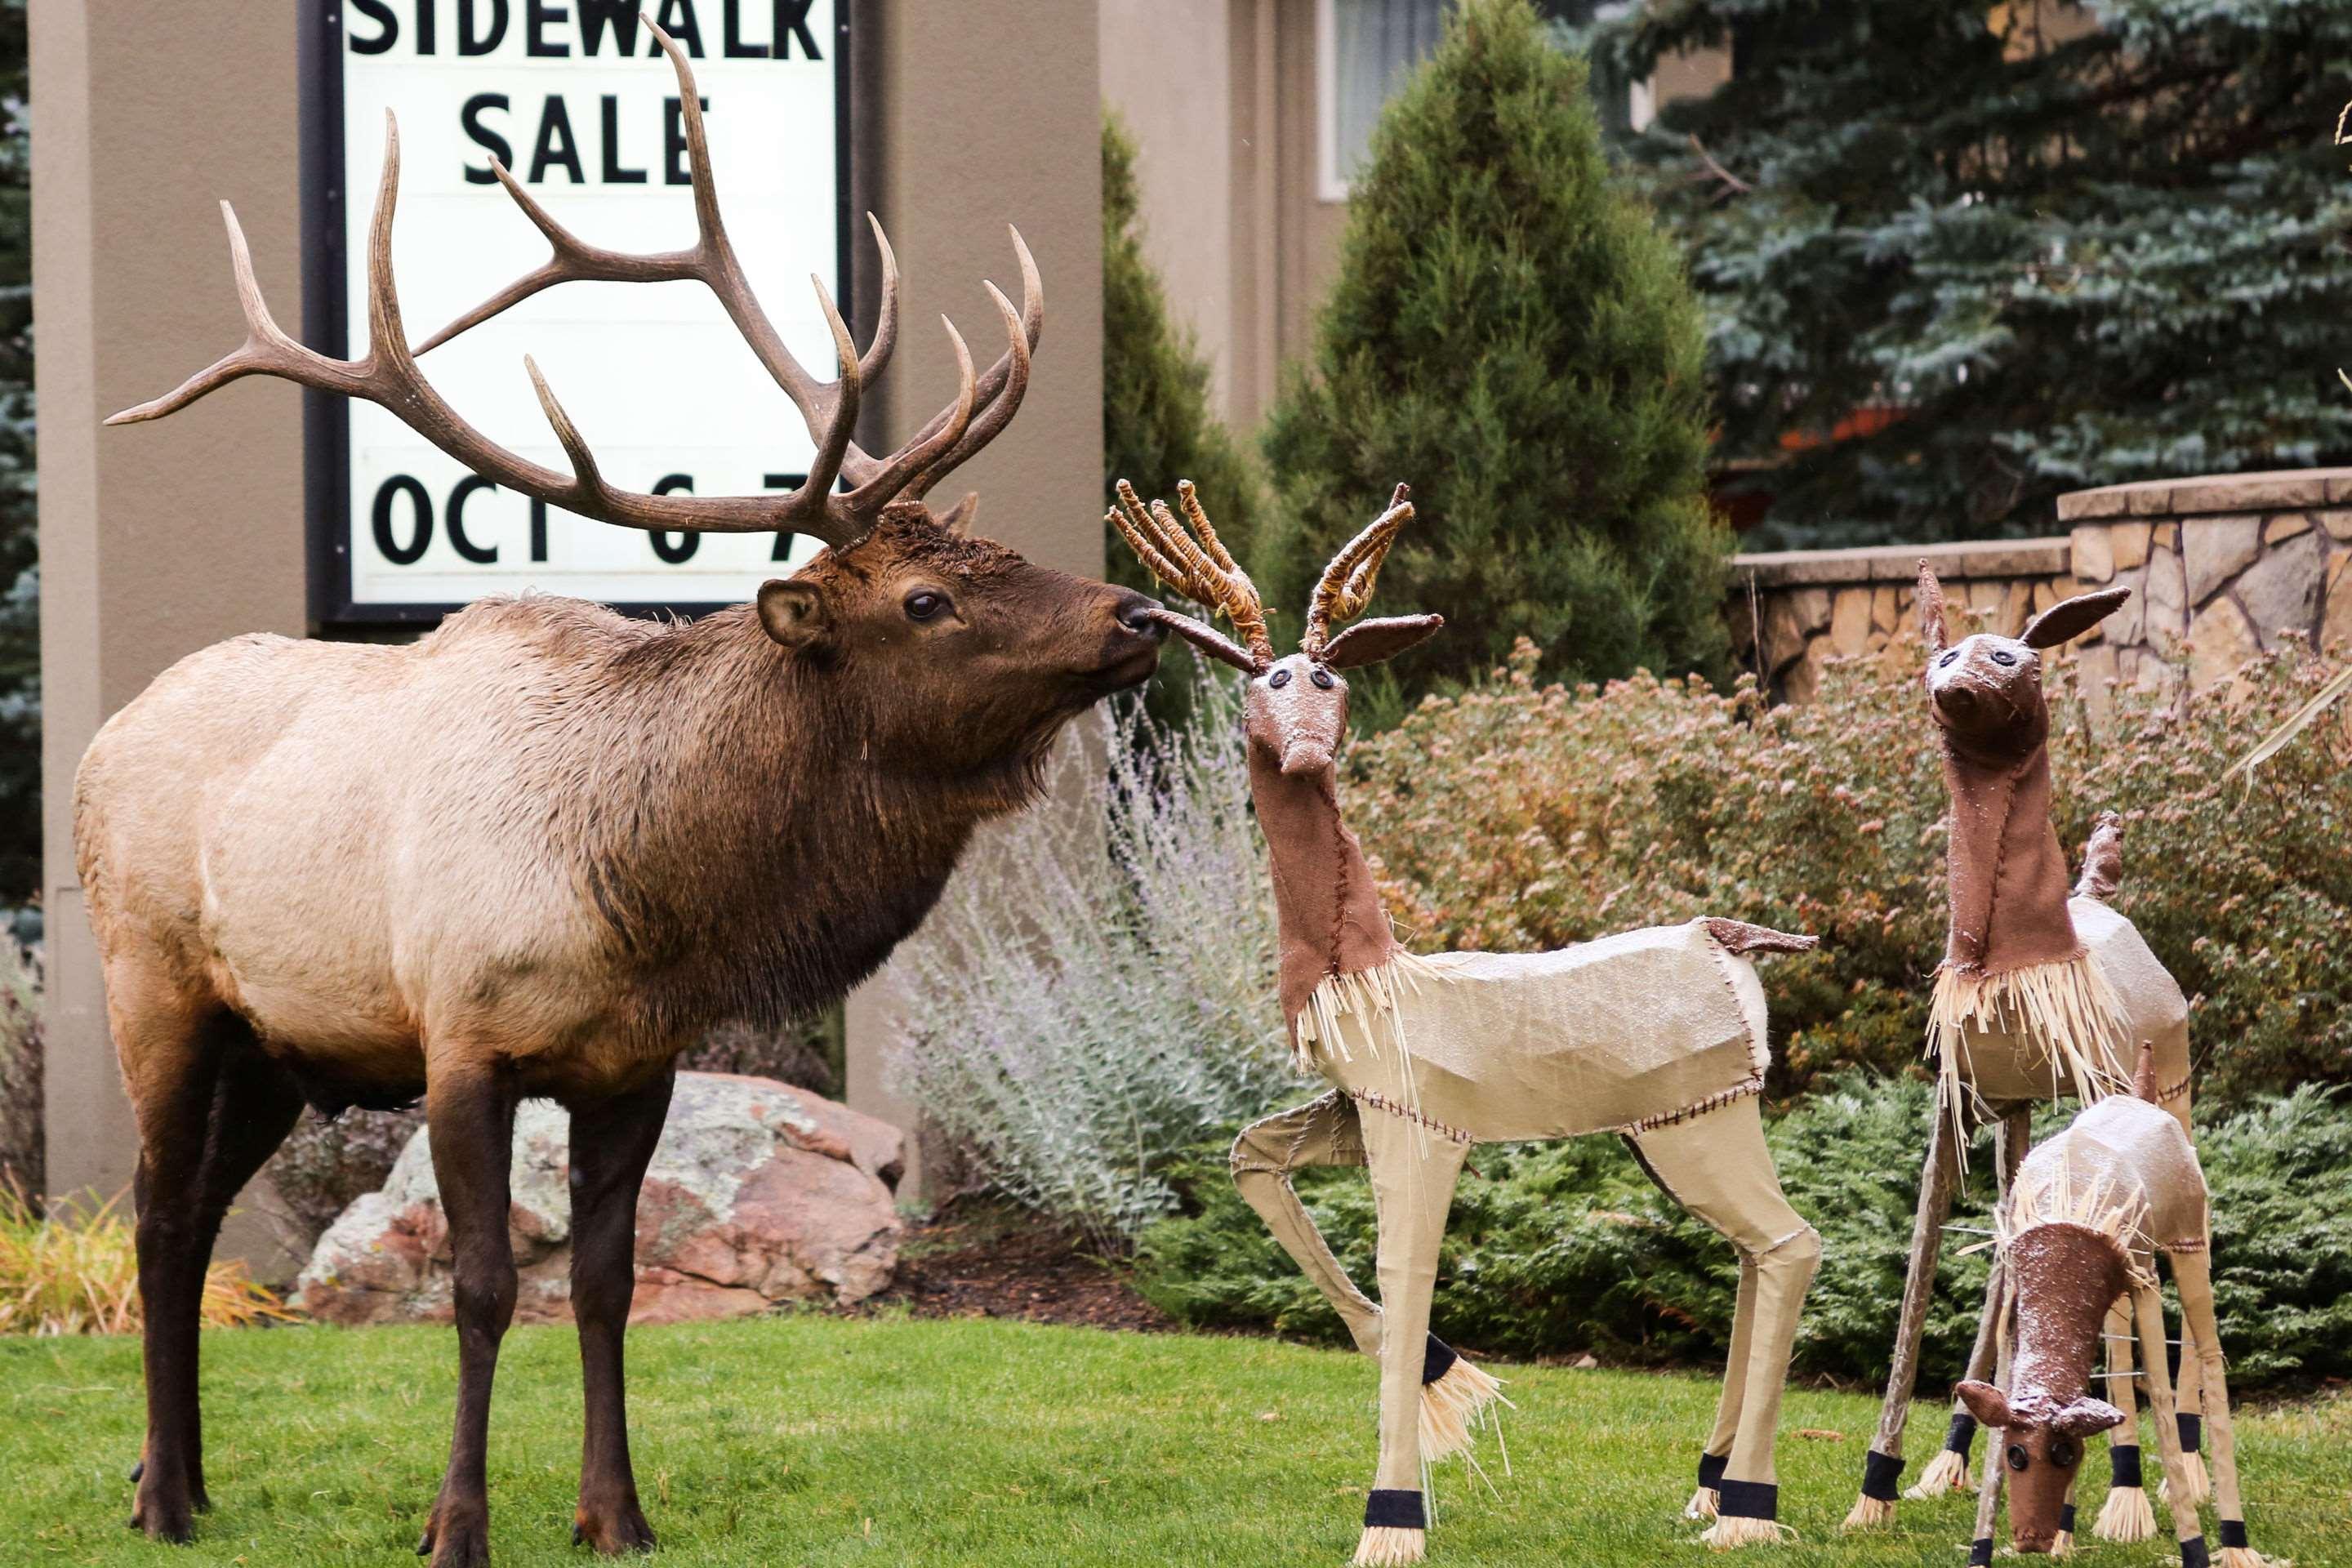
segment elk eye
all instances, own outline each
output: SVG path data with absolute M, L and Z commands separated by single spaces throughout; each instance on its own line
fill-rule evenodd
M 924 622 L 934 618 L 949 606 L 944 595 L 929 592 L 918 592 L 905 600 L 904 610 L 910 620 Z
M 2018 662 L 2015 655 L 2005 650 L 1995 649 L 1990 655 L 1991 659 L 1997 664 L 2004 667 L 2012 666 Z
M 1954 663 L 1959 656 L 1958 651 L 1955 649 L 1945 654 L 1938 661 L 1939 666 L 1947 667 Z
M 1325 689 L 1331 689 L 1336 684 L 1334 676 L 1327 669 L 1317 668 L 1310 672 L 1310 679 L 1316 687 Z
M 1276 669 L 1266 678 L 1269 688 L 1279 689 L 1286 686 L 1292 679 L 1292 672 L 1287 669 Z
M 2023 1472 L 2028 1467 L 2029 1458 L 2026 1451 L 2021 1446 L 2011 1445 L 2007 1447 L 2006 1454 L 2007 1464 L 2012 1471 Z

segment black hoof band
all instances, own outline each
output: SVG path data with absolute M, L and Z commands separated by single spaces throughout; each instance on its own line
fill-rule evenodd
M 1446 1373 L 1459 1359 L 1458 1353 L 1433 1333 L 1426 1335 L 1423 1366 L 1421 1380 L 1424 1385 L 1435 1383 Z
M 1777 1520 L 1777 1484 L 1743 1481 L 1726 1479 L 1719 1482 L 1719 1516 L 1769 1521 Z
M 2179 1542 L 2181 1568 L 2210 1568 L 2210 1555 L 2204 1538 L 2200 1535 Z
M 2251 1546 L 2246 1526 L 2242 1521 L 2221 1520 L 2219 1524 L 2219 1538 L 2223 1549 L 2251 1550 Z
M 1971 1415 L 1962 1413 L 1952 1416 L 1945 1441 L 1944 1448 L 1965 1458 L 1970 1454 L 1979 1422 Z
M 1901 1458 L 1872 1450 L 1865 1453 L 1864 1474 L 1861 1489 L 1864 1497 L 1888 1503 L 1898 1501 L 1898 1483 L 1904 1466 Z
M 1990 1538 L 1979 1538 L 1971 1542 L 1968 1562 L 1970 1568 L 1990 1568 L 1993 1559 L 1994 1541 Z
M 1369 1492 L 1364 1519 L 1365 1528 L 1427 1529 L 1423 1496 L 1419 1490 L 1374 1489 Z
M 2200 1450 L 2202 1422 L 2201 1415 L 2181 1413 L 2175 1416 L 2180 1448 L 2186 1454 L 2195 1454 Z
M 2143 1486 L 2140 1447 L 2137 1445 L 2116 1445 L 2110 1447 L 2111 1486 L 2117 1488 L 2139 1488 Z
M 2061 1533 L 2073 1534 L 2077 1529 L 2077 1518 L 2076 1506 L 2071 1502 L 2062 1506 L 2060 1524 Z
M 1719 1489 L 1727 1464 L 1727 1456 L 1717 1456 L 1703 1452 L 1698 1460 L 1697 1470 L 1698 1486 L 1709 1489 Z

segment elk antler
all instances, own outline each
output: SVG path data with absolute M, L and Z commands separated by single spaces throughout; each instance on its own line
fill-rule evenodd
M 1328 640 L 1333 622 L 1356 618 L 1368 606 L 1380 570 L 1399 531 L 1414 517 L 1408 484 L 1397 484 L 1388 509 L 1342 548 L 1327 566 L 1312 595 L 1301 647 L 1309 656 L 1318 656 Z
M 1257 589 L 1222 544 L 1190 481 L 1178 481 L 1179 503 L 1191 528 L 1190 534 L 1162 501 L 1153 500 L 1147 511 L 1130 484 L 1122 479 L 1116 486 L 1117 504 L 1106 514 L 1153 575 L 1173 591 L 1223 613 L 1245 643 L 1249 657 L 1260 666 L 1272 662 L 1274 656 Z
M 111 416 L 110 426 L 163 417 L 236 379 L 260 373 L 381 405 L 481 477 L 590 519 L 650 531 L 805 531 L 839 549 L 865 536 L 881 508 L 901 495 L 916 498 L 1003 431 L 1026 393 L 1031 353 L 1042 334 L 1042 289 L 1033 259 L 1016 230 L 1011 234 L 1023 274 L 1024 301 L 1019 312 L 992 283 L 984 285 L 1003 319 L 1010 347 L 984 374 L 976 375 L 963 338 L 942 318 L 959 366 L 959 395 L 900 448 L 877 459 L 851 439 L 865 380 L 885 366 L 896 343 L 898 268 L 886 235 L 869 215 L 882 263 L 881 306 L 874 337 L 863 358 L 821 279 L 811 279 L 835 342 L 839 378 L 821 384 L 792 356 L 751 289 L 721 221 L 694 76 L 677 43 L 647 16 L 647 27 L 669 58 L 679 84 L 698 232 L 692 248 L 641 256 L 589 245 L 562 227 L 494 158 L 493 173 L 551 246 L 551 259 L 450 323 L 413 352 L 406 344 L 391 265 L 391 236 L 399 167 L 397 125 L 387 112 L 384 165 L 369 240 L 369 355 L 340 361 L 305 348 L 275 325 L 254 276 L 248 248 L 232 208 L 222 203 L 247 335 L 245 344 L 163 396 Z M 567 281 L 688 281 L 709 288 L 759 360 L 801 412 L 817 448 L 805 481 L 791 493 L 737 497 L 656 496 L 614 488 L 603 479 L 589 447 L 528 355 L 524 365 L 573 471 L 569 477 L 502 449 L 459 416 L 423 377 L 415 358 L 544 289 Z

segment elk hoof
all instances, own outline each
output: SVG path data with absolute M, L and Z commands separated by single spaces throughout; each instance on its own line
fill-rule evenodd
M 165 1497 L 161 1488 L 142 1484 L 129 1524 L 152 1540 L 174 1544 L 186 1543 L 193 1539 L 192 1504 L 184 1488 L 176 1497 Z
M 636 1501 L 632 1498 L 617 1506 L 600 1506 L 583 1501 L 576 1511 L 572 1539 L 574 1545 L 586 1544 L 603 1555 L 651 1552 L 656 1543 L 655 1535 Z
M 486 1504 L 470 1507 L 437 1504 L 415 1551 L 417 1555 L 430 1557 L 432 1568 L 485 1568 L 489 1560 Z

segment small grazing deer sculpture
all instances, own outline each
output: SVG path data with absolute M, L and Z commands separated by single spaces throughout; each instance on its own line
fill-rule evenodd
M 863 358 L 820 284 L 839 379 L 820 384 L 793 359 L 750 288 L 721 222 L 691 68 L 657 27 L 677 80 L 700 236 L 688 250 L 637 257 L 584 244 L 544 213 L 501 166 L 496 174 L 551 245 L 551 259 L 428 340 L 427 349 L 549 286 L 572 280 L 703 282 L 805 419 L 817 448 L 806 482 L 788 495 L 645 495 L 612 487 L 535 367 L 530 374 L 573 471 L 550 470 L 493 446 L 425 382 L 402 322 L 390 260 L 399 147 L 391 125 L 368 256 L 368 357 L 339 362 L 302 348 L 271 321 L 233 214 L 227 223 L 247 342 L 165 397 L 116 417 L 152 419 L 253 373 L 379 402 L 482 477 L 591 519 L 638 529 L 809 532 L 831 547 L 746 605 L 672 626 L 552 596 L 483 602 L 406 647 L 241 637 L 184 659 L 112 719 L 89 748 L 77 779 L 75 844 L 141 1146 L 134 1184 L 149 1417 L 133 1521 L 156 1539 L 184 1541 L 205 1501 L 197 1389 L 197 1299 L 224 1210 L 310 1103 L 328 1112 L 424 1100 L 453 1248 L 461 1385 L 447 1470 L 423 1538 L 437 1568 L 487 1561 L 485 1449 L 493 1372 L 518 1289 L 508 1226 L 509 1138 L 519 1099 L 547 1096 L 572 1110 L 572 1292 L 586 1397 L 576 1538 L 611 1553 L 652 1544 L 630 1467 L 622 1372 L 638 1190 L 668 1108 L 674 1057 L 719 1022 L 775 1025 L 837 1001 L 925 917 L 978 824 L 1033 799 L 1045 751 L 1070 718 L 1151 674 L 1164 633 L 1142 595 L 1051 572 L 964 531 L 971 498 L 942 518 L 919 498 L 1005 427 L 1024 395 L 1044 303 L 1025 247 L 1022 311 L 991 289 L 1011 341 L 982 375 L 949 327 L 961 376 L 955 400 L 894 452 L 869 456 L 850 437 L 864 389 L 896 342 L 896 263 L 877 225 L 882 311 Z
M 2126 1422 L 2129 1409 L 2089 1394 L 2096 1350 L 2115 1303 L 2128 1300 L 2147 1373 L 2183 1568 L 2203 1568 L 2210 1560 L 2185 1450 L 2177 1435 L 2155 1252 L 2168 1258 L 2187 1327 L 2182 1362 L 2199 1365 L 2212 1426 L 2221 1556 L 2224 1568 L 2265 1568 L 2248 1539 L 2210 1276 L 2209 1194 L 2198 1159 L 2181 1123 L 2161 1104 L 2161 1076 L 2152 1042 L 2142 1045 L 2132 1092 L 2102 1099 L 2023 1160 L 1997 1226 L 2002 1280 L 1998 1384 L 1972 1379 L 1958 1384 L 1956 1396 L 1985 1427 L 1999 1429 L 1999 1453 L 1987 1455 L 1970 1563 L 1990 1563 L 2000 1492 L 2006 1482 L 2012 1544 L 2022 1554 L 2062 1551 L 2072 1530 L 2073 1491 L 2086 1437 Z
M 1426 1547 L 1422 1466 L 1462 1448 L 1499 1386 L 1427 1331 L 1446 1211 L 1471 1145 L 1618 1131 L 1662 1189 L 1733 1241 L 1742 1259 L 1731 1360 L 1717 1420 L 1698 1467 L 1711 1545 L 1780 1540 L 1772 1442 L 1799 1311 L 1821 1255 L 1817 1234 L 1785 1201 L 1763 1136 L 1759 1100 L 1768 1062 L 1766 1003 L 1748 955 L 1810 949 L 1814 941 L 1722 919 L 1636 931 L 1551 953 L 1410 955 L 1396 942 L 1365 858 L 1339 813 L 1336 764 L 1349 714 L 1345 671 L 1396 656 L 1441 629 L 1437 615 L 1360 620 L 1387 551 L 1413 511 L 1401 484 L 1391 507 L 1336 555 L 1314 590 L 1299 649 L 1277 658 L 1255 588 L 1224 549 L 1189 484 L 1178 488 L 1184 523 L 1160 502 L 1147 510 L 1122 480 L 1109 519 L 1160 583 L 1228 617 L 1240 643 L 1180 614 L 1159 612 L 1169 630 L 1246 675 L 1247 760 L 1257 817 L 1268 843 L 1278 920 L 1281 999 L 1299 1064 L 1332 1083 L 1331 1093 L 1245 1130 L 1232 1154 L 1237 1187 L 1339 1313 L 1359 1349 L 1381 1362 L 1381 1453 L 1355 1560 L 1360 1565 L 1421 1562 Z M 1377 1306 L 1351 1283 L 1291 1188 L 1292 1172 L 1309 1164 L 1368 1164 L 1379 1214 Z
M 2120 879 L 2121 818 L 2105 813 L 2086 848 L 2081 881 L 2068 896 L 2064 857 L 2050 818 L 2049 715 L 2042 683 L 2042 653 L 2085 633 L 2126 601 L 2128 590 L 2113 589 L 2067 599 L 2033 618 L 2017 639 L 1982 633 L 1949 642 L 1939 584 L 1922 561 L 1916 604 L 1929 659 L 1924 681 L 1950 794 L 1948 944 L 1931 1003 L 1930 1047 L 1939 1068 L 1939 1104 L 1926 1158 L 1889 1383 L 1848 1529 L 1882 1525 L 1893 1519 L 1905 1430 L 1940 1245 L 1972 1118 L 1993 1120 L 1999 1128 L 1997 1174 L 2004 1201 L 2028 1143 L 2032 1106 L 2070 1095 L 2092 1101 L 2126 1085 L 2129 1041 L 2152 1041 L 2165 1103 L 2187 1131 L 2190 1102 L 2187 1000 L 2129 922 L 2108 905 Z M 2154 1532 L 2153 1514 L 2138 1482 L 2138 1452 L 2127 1426 L 2114 1447 L 2115 1488 L 2095 1530 L 2103 1539 L 2141 1540 Z M 1943 1449 L 1907 1496 L 1919 1500 L 1966 1491 L 1976 1417 L 1957 1405 Z M 1968 1373 L 1979 1380 L 1991 1371 L 2000 1274 L 1996 1267 Z M 2128 1319 L 2120 1315 L 2111 1342 L 2115 1381 L 2129 1399 Z M 2195 1398 L 2194 1370 L 2183 1373 L 2184 1411 Z M 2194 1450 L 2195 1416 L 2184 1415 L 2179 1429 Z

